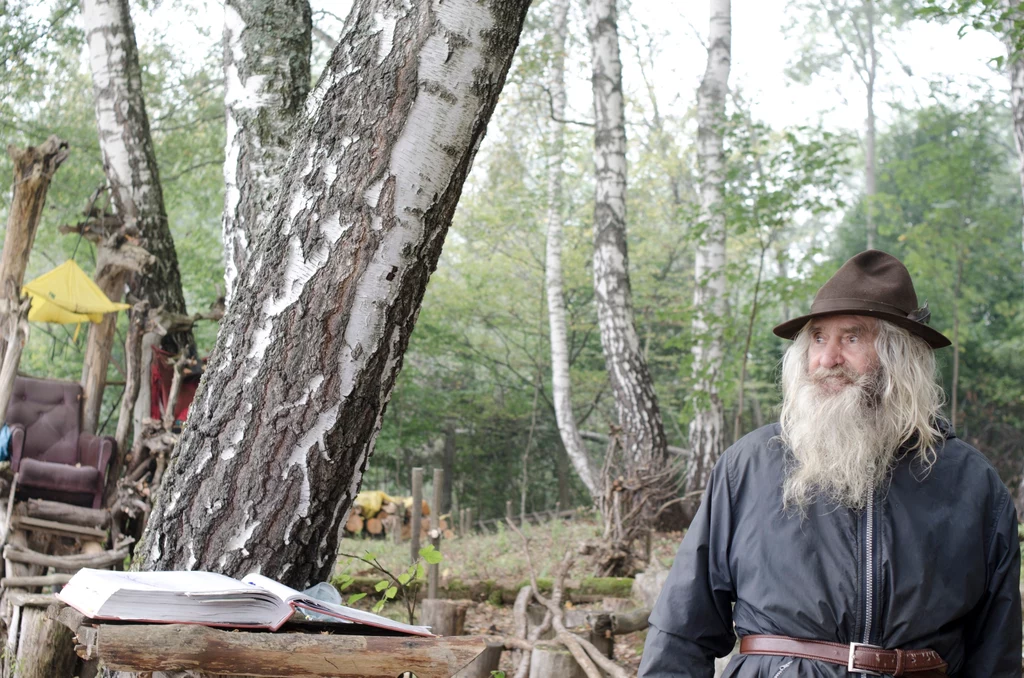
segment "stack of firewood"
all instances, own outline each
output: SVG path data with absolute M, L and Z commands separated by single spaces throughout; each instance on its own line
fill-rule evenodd
M 412 497 L 394 497 L 380 491 L 364 491 L 357 495 L 344 528 L 347 536 L 361 536 L 382 537 L 386 535 L 393 535 L 396 529 L 400 529 L 402 539 L 407 541 L 411 536 Z M 421 540 L 427 542 L 427 534 L 432 527 L 430 505 L 425 499 L 421 505 Z M 449 527 L 448 516 L 442 515 L 439 522 L 444 538 L 453 538 L 454 534 Z

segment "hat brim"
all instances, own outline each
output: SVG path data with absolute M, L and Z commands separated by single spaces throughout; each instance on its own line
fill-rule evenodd
M 821 317 L 839 315 L 858 315 L 874 317 L 888 321 L 909 331 L 924 340 L 933 349 L 943 348 L 951 345 L 951 341 L 941 333 L 927 325 L 880 309 L 862 308 L 832 310 L 804 315 L 784 322 L 773 328 L 773 333 L 780 338 L 793 340 L 811 319 Z

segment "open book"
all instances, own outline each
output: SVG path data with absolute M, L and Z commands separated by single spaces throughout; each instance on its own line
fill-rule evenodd
M 428 627 L 409 625 L 356 609 L 318 600 L 259 574 L 251 574 L 239 581 L 220 574 L 199 571 L 119 572 L 84 568 L 76 573 L 58 594 L 58 598 L 88 617 L 98 619 L 163 623 L 185 623 L 231 627 L 277 629 L 291 619 L 342 624 L 361 624 L 409 635 L 432 636 Z

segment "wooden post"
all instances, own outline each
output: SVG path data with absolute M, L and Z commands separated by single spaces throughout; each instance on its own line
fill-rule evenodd
M 68 157 L 68 143 L 55 136 L 50 136 L 41 146 L 22 149 L 9 145 L 7 150 L 14 163 L 14 174 L 13 191 L 3 248 L 0 252 L 0 292 L 6 293 L 10 284 L 17 296 L 23 283 L 29 257 L 39 225 L 49 184 L 58 168 Z
M 504 644 L 498 640 L 488 640 L 486 649 L 464 668 L 454 675 L 453 678 L 492 678 L 492 674 L 499 669 L 501 655 L 504 648 Z
M 466 508 L 460 508 L 459 512 L 458 529 L 458 533 L 457 531 L 459 537 L 466 537 Z
M 419 556 L 422 504 L 422 488 L 424 471 L 422 467 L 416 467 L 412 469 L 412 496 L 411 519 L 410 523 L 411 531 L 411 560 L 415 562 Z
M 444 470 L 439 468 L 433 470 L 433 500 L 431 508 L 432 517 L 431 520 L 431 526 L 441 531 L 441 518 L 443 497 L 444 479 Z
M 529 674 L 529 678 L 547 678 L 555 676 L 562 678 L 586 678 L 586 674 L 569 651 L 564 646 L 554 643 L 537 643 L 532 652 Z
M 431 509 L 432 515 L 432 529 L 430 533 L 431 543 L 436 550 L 440 550 L 442 533 L 440 516 L 443 493 L 444 473 L 442 469 L 434 469 L 433 478 L 433 505 Z M 439 579 L 439 564 L 428 564 L 428 598 L 432 599 L 437 598 Z
M 428 590 L 427 599 L 433 599 L 437 598 L 439 579 L 439 564 L 428 564 L 427 568 L 428 586 Z M 441 537 L 441 531 L 437 528 L 433 528 L 430 532 L 431 543 L 438 551 L 440 547 Z
M 458 636 L 463 634 L 467 609 L 467 603 L 457 601 L 433 599 L 425 599 L 422 603 L 420 623 L 431 627 L 432 632 L 441 636 Z
M 506 504 L 506 509 L 505 514 L 507 522 L 513 522 L 513 518 L 512 501 L 507 499 Z
M 472 507 L 466 507 L 466 536 L 470 536 L 474 533 L 473 512 Z

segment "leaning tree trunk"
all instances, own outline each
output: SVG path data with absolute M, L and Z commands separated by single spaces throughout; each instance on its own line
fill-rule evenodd
M 723 207 L 724 160 L 722 127 L 725 122 L 725 106 L 731 57 L 731 0 L 711 0 L 710 36 L 706 71 L 698 92 L 698 159 L 701 181 L 700 239 L 695 254 L 695 265 L 693 373 L 694 377 L 694 415 L 689 432 L 691 454 L 688 485 L 690 492 L 703 488 L 713 466 L 723 450 L 724 420 L 723 406 L 717 390 L 723 363 L 722 330 L 725 314 L 726 288 L 726 231 Z
M 577 426 L 573 410 L 561 256 L 562 248 L 562 164 L 564 157 L 564 129 L 559 121 L 563 119 L 566 105 L 565 78 L 565 49 L 569 0 L 554 0 L 552 21 L 553 55 L 549 85 L 552 102 L 552 122 L 551 155 L 549 159 L 546 260 L 546 288 L 549 316 L 554 408 L 560 436 L 571 463 L 593 498 L 601 496 L 598 478 Z
M 83 16 L 89 50 L 100 144 L 105 174 L 110 187 L 115 210 L 125 223 L 137 229 L 144 247 L 156 260 L 143 274 L 128 276 L 128 286 L 135 298 L 148 300 L 153 308 L 163 307 L 168 312 L 185 313 L 186 309 L 173 239 L 169 228 L 149 125 L 142 92 L 141 71 L 128 0 L 83 0 Z M 190 330 L 166 338 L 167 347 L 174 352 L 195 347 Z M 97 392 L 86 394 L 86 407 L 90 400 L 102 400 L 102 384 Z M 112 333 L 104 348 L 108 355 L 112 347 Z M 103 384 L 106 378 L 103 374 L 95 383 Z M 120 301 L 122 295 L 116 294 L 112 301 Z M 102 328 L 96 327 L 92 331 L 102 332 Z
M 596 176 L 594 230 L 595 243 L 593 260 L 595 292 L 601 338 L 622 432 L 621 440 L 627 462 L 633 468 L 661 469 L 667 464 L 667 443 L 652 381 L 635 328 L 628 265 L 626 233 L 626 145 L 621 70 L 618 41 L 615 0 L 594 0 L 590 4 L 588 32 L 592 48 L 592 83 L 596 126 L 594 154 Z
M 311 12 L 308 0 L 228 0 L 225 5 L 224 49 L 225 95 L 227 135 L 224 169 L 226 189 L 223 222 L 226 300 L 230 305 L 239 272 L 243 269 L 248 252 L 272 212 L 288 157 L 294 127 L 300 117 L 310 88 Z
M 313 94 L 284 176 L 273 223 L 251 252 L 179 445 L 169 467 L 139 552 L 147 569 L 203 568 L 238 576 L 254 569 L 298 588 L 331 575 L 340 524 L 358 491 L 430 274 L 435 266 L 465 179 L 503 85 L 528 6 L 528 0 L 454 0 L 406 5 L 398 0 L 358 0 L 347 21 L 346 30 Z

